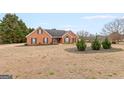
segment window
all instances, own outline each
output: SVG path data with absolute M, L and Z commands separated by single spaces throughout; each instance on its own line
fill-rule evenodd
M 41 30 L 37 30 L 37 34 L 42 34 L 44 32 Z
M 43 41 L 44 44 L 48 44 L 48 38 L 44 38 Z
M 37 43 L 37 39 L 35 38 L 31 38 L 31 42 L 32 44 L 36 44 Z
M 66 37 L 64 40 L 65 43 L 69 43 L 70 40 L 69 37 Z

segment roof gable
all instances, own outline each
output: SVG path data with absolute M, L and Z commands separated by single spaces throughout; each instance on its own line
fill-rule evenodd
M 50 29 L 45 29 L 45 31 L 46 31 L 54 38 L 62 37 L 62 35 L 63 35 L 68 32 L 63 30 Z
M 26 36 L 26 39 L 29 35 L 30 36 L 37 31 L 40 30 L 47 33 L 50 37 L 52 37 L 51 34 L 50 34 L 45 30 L 40 27 L 38 27 L 38 28 L 34 30 Z
M 46 32 L 53 38 L 60 38 L 66 34 L 68 33 L 69 34 L 73 36 L 75 35 L 76 36 L 72 31 L 59 30 L 53 29 L 43 29 L 40 27 L 36 29 L 30 33 L 25 37 L 27 37 L 31 35 L 35 32 L 39 30 L 45 31 Z

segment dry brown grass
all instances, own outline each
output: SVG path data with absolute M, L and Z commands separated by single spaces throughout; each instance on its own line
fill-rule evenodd
M 60 45 L 39 46 L 24 46 L 21 44 L 13 44 L 11 45 L 0 45 L 0 74 L 12 74 L 14 78 L 25 78 L 23 79 L 30 78 L 62 78 L 60 79 L 67 78 L 82 78 L 80 79 L 86 78 L 90 79 L 89 78 L 93 79 L 98 78 L 124 78 L 124 53 L 123 48 L 124 50 L 124 46 L 123 44 L 119 45 L 113 45 L 113 48 L 109 50 L 105 50 L 103 49 L 99 51 L 94 51 L 89 48 L 85 52 L 81 52 L 77 51 L 75 45 L 70 44 Z

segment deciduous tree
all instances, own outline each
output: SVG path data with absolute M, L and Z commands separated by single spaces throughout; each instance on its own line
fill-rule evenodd
M 124 34 L 124 19 L 117 19 L 107 24 L 105 24 L 103 29 L 102 34 L 106 35 L 105 36 L 110 34 L 114 32 L 121 33 L 119 34 Z

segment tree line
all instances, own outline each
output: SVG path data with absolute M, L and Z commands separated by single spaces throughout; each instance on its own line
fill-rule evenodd
M 24 22 L 22 21 L 24 20 L 19 19 L 19 17 L 15 14 L 7 13 L 0 21 L 0 43 L 7 43 L 5 44 L 14 43 L 21 43 L 26 42 L 26 40 L 25 36 L 30 33 L 30 32 L 34 30 L 33 28 L 28 28 Z M 102 37 L 100 38 L 107 36 L 112 33 L 115 32 L 119 33 L 120 34 L 124 34 L 124 19 L 115 19 L 115 20 L 109 23 L 105 24 L 102 30 L 101 35 L 97 35 L 99 37 L 97 38 Z M 86 40 L 92 41 L 95 37 L 96 35 L 92 34 L 91 34 L 87 31 L 85 30 L 81 30 L 83 31 L 80 31 L 76 34 L 80 37 L 78 38 L 84 38 Z

